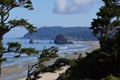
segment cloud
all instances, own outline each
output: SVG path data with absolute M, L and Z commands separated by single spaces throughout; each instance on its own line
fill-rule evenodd
M 54 11 L 60 13 L 64 13 L 66 11 L 67 5 L 67 0 L 56 0 L 55 5 Z
M 98 0 L 74 0 L 72 1 L 76 4 L 81 4 L 79 5 L 84 4 L 90 4 L 97 1 Z
M 83 13 L 88 12 L 93 5 L 100 0 L 55 0 L 55 6 L 53 10 L 54 13 L 63 14 L 70 14 Z

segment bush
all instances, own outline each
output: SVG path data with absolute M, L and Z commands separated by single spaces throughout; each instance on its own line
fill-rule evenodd
M 48 67 L 46 70 L 46 72 L 54 72 L 55 70 L 59 70 L 62 66 L 69 65 L 74 65 L 74 60 L 64 58 L 60 58 L 58 59 L 57 59 L 53 65 L 49 66 Z
M 120 80 L 120 78 L 116 77 L 112 75 L 110 75 L 105 78 L 100 79 L 102 80 Z
M 47 48 L 49 49 L 45 49 L 42 51 L 42 55 L 41 53 L 40 56 L 38 59 L 42 61 L 46 61 L 52 58 L 54 58 L 58 57 L 57 51 L 58 53 L 58 48 L 51 46 L 53 47 Z
M 109 51 L 105 52 L 100 50 L 101 49 L 96 49 L 98 50 L 94 50 L 93 52 L 87 54 L 87 56 L 82 58 L 80 57 L 76 60 L 74 64 L 76 64 L 68 69 L 64 75 L 63 77 L 62 75 L 61 75 L 58 80 L 80 80 L 86 79 L 99 80 L 102 78 L 106 77 L 110 74 L 117 76 L 120 76 L 120 68 L 119 70 L 120 64 L 120 56 L 119 52 L 114 51 L 110 52 Z M 64 79 L 63 78 L 64 76 Z

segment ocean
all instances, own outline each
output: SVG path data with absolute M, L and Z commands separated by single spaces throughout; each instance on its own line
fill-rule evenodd
M 70 44 L 58 45 L 53 43 L 53 40 L 34 40 L 34 43 L 32 44 L 29 43 L 29 39 L 25 39 L 11 38 L 4 38 L 3 43 L 4 47 L 7 48 L 7 43 L 10 42 L 17 42 L 21 43 L 22 47 L 26 48 L 31 47 L 36 49 L 40 51 L 39 54 L 35 54 L 30 56 L 25 55 L 27 54 L 22 54 L 21 57 L 17 58 L 14 58 L 14 55 L 17 53 L 11 53 L 13 52 L 9 53 L 6 53 L 2 56 L 5 58 L 7 58 L 7 61 L 2 62 L 2 67 L 7 67 L 17 65 L 19 69 L 20 68 L 24 68 L 23 64 L 24 65 L 26 63 L 36 62 L 39 60 L 37 59 L 39 55 L 40 55 L 42 50 L 46 48 L 51 48 L 49 47 L 54 46 L 58 48 L 58 55 L 62 57 L 64 57 L 65 53 L 70 54 L 74 52 L 81 51 L 83 51 L 91 47 L 89 46 L 91 45 L 84 44 L 80 44 L 79 42 L 79 44 L 75 41 L 73 41 L 77 43 Z M 1 78 L 0 79 L 1 80 L 15 80 L 14 78 L 18 77 L 18 75 L 21 76 L 26 76 L 27 74 L 27 70 L 26 70 L 21 73 L 12 74 L 8 76 Z
M 11 38 L 4 38 L 3 43 L 5 44 L 3 44 L 6 49 L 7 47 L 7 43 L 10 42 L 17 42 L 21 43 L 22 47 L 26 48 L 30 47 L 35 48 L 35 49 L 40 51 L 39 54 L 36 55 L 36 54 L 29 56 L 25 55 L 27 54 L 22 54 L 21 57 L 17 58 L 14 58 L 14 55 L 17 53 L 6 53 L 2 56 L 5 58 L 7 58 L 7 61 L 3 62 L 2 64 L 3 68 L 5 66 L 11 66 L 16 64 L 20 66 L 22 65 L 20 64 L 27 62 L 32 62 L 30 61 L 35 62 L 37 61 L 37 57 L 40 55 L 42 50 L 46 48 L 50 48 L 50 47 L 54 46 L 58 48 L 58 55 L 60 56 L 64 56 L 64 53 L 70 54 L 74 52 L 81 51 L 83 51 L 89 48 L 90 48 L 90 46 L 85 44 L 84 45 L 82 44 L 67 44 L 61 45 L 55 44 L 54 45 L 53 40 L 34 40 L 34 43 L 32 44 L 29 43 L 29 39 L 25 39 Z

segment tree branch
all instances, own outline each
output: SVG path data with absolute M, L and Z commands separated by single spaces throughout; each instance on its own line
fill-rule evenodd
M 12 25 L 10 26 L 9 30 L 16 27 L 23 27 L 29 31 L 31 33 L 36 31 L 37 29 L 37 28 L 28 22 L 26 21 L 28 20 L 23 19 L 17 20 L 16 19 L 8 21 L 8 24 Z

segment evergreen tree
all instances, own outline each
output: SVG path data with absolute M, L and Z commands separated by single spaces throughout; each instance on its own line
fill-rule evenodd
M 35 31 L 36 29 L 36 27 L 35 27 L 24 19 L 22 19 L 16 20 L 18 19 L 8 20 L 8 19 L 10 15 L 10 11 L 16 8 L 20 8 L 19 7 L 28 9 L 29 10 L 33 10 L 33 8 L 31 0 L 0 0 L 0 68 L 1 66 L 1 64 L 4 59 L 2 57 L 5 52 L 11 52 L 9 51 L 16 52 L 22 53 L 20 52 L 26 53 L 27 51 L 27 54 L 31 53 L 35 53 L 33 52 L 37 53 L 37 51 L 33 48 L 26 48 L 22 49 L 20 44 L 16 42 L 8 43 L 8 49 L 3 48 L 3 42 L 2 42 L 4 35 L 12 29 L 16 27 L 23 27 L 29 31 L 30 33 Z M 0 75 L 1 73 L 1 68 L 0 69 Z
M 93 29 L 93 33 L 99 40 L 100 44 L 100 48 L 102 49 L 106 49 L 107 43 L 108 40 L 117 32 L 118 32 L 119 29 L 118 29 L 120 25 L 120 0 L 101 0 L 104 2 L 104 6 L 102 6 L 99 10 L 96 15 L 98 16 L 97 19 L 93 19 L 93 22 L 91 23 L 92 27 L 91 25 L 90 29 Z
M 80 56 L 76 61 L 76 65 L 73 65 L 75 66 L 69 68 L 65 73 L 61 74 L 59 78 L 56 80 L 101 80 L 101 78 L 103 78 L 102 80 L 119 80 L 119 78 L 115 78 L 120 76 L 120 68 L 119 70 L 120 64 L 120 30 L 120 0 L 101 0 L 104 2 L 104 6 L 102 6 L 99 10 L 99 11 L 96 15 L 98 16 L 97 19 L 93 19 L 92 26 L 91 25 L 90 29 L 93 29 L 93 34 L 99 39 L 100 45 L 100 49 L 97 49 L 91 52 L 92 53 L 86 53 L 88 54 L 84 57 L 82 57 Z

